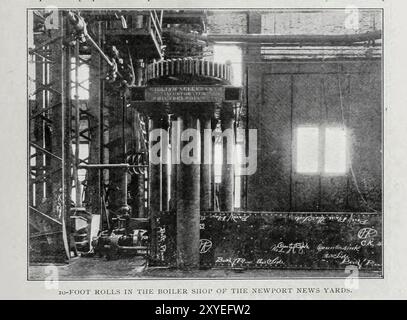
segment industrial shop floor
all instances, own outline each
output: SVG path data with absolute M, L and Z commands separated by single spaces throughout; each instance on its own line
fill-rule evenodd
M 220 269 L 185 271 L 160 267 L 146 267 L 146 261 L 141 257 L 123 258 L 112 261 L 108 261 L 104 259 L 92 257 L 80 257 L 67 264 L 54 265 L 57 269 L 57 274 L 60 280 L 103 280 L 136 279 L 171 278 L 203 278 L 246 279 L 261 278 L 265 279 L 278 278 L 345 278 L 350 275 L 343 270 L 248 270 L 240 271 Z M 28 280 L 45 280 L 50 273 L 50 264 L 38 264 L 29 266 L 28 271 Z M 379 278 L 382 276 L 377 272 L 360 272 L 358 277 L 365 278 Z

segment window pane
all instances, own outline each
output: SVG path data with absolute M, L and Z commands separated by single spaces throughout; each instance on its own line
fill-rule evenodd
M 318 173 L 318 165 L 319 149 L 318 151 L 319 143 L 319 129 L 315 127 L 301 127 L 297 129 L 297 172 L 302 173 Z
M 325 143 L 325 162 L 324 173 L 346 173 L 346 131 L 341 128 L 326 128 Z
M 242 51 L 240 47 L 236 45 L 222 45 L 216 44 L 218 45 L 214 45 L 213 50 L 214 57 L 213 58 L 214 62 L 221 63 L 226 63 L 228 60 L 231 64 L 232 68 L 232 84 L 236 86 L 242 86 Z

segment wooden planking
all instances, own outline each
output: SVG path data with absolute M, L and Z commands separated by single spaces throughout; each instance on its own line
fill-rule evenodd
M 291 159 L 291 105 L 291 75 L 279 75 L 271 77 L 265 77 L 264 82 L 264 86 L 269 89 L 264 92 L 264 99 L 265 103 L 261 105 L 260 111 L 259 123 L 261 139 L 259 146 L 258 161 L 258 171 L 259 183 L 262 187 L 257 192 L 259 210 L 290 210 L 290 181 Z
M 321 84 L 322 76 L 313 74 L 294 75 L 292 108 L 293 116 L 293 134 L 298 126 L 308 125 L 311 126 L 319 126 L 321 122 L 323 101 L 322 96 L 322 88 Z M 320 177 L 316 174 L 300 174 L 295 171 L 295 155 L 294 155 L 292 164 L 293 168 L 292 181 L 292 203 L 294 211 L 320 211 Z M 296 147 L 295 138 L 292 150 L 295 153 Z
M 326 124 L 328 126 L 335 126 L 342 127 L 343 122 L 342 118 L 341 103 L 339 85 L 339 80 L 340 82 L 342 95 L 344 98 L 348 95 L 349 89 L 349 83 L 347 75 L 339 76 L 335 74 L 327 74 L 322 76 L 321 81 L 323 97 L 322 113 L 321 122 Z M 323 211 L 342 211 L 346 210 L 347 206 L 348 180 L 349 176 L 347 174 L 343 175 L 322 175 L 321 180 L 320 209 Z M 344 104 L 343 105 L 345 119 L 347 116 Z
M 248 68 L 247 80 L 250 85 L 247 88 L 247 94 L 250 100 L 247 108 L 248 126 L 249 129 L 258 129 L 257 140 L 257 171 L 253 175 L 247 176 L 247 207 L 253 210 L 260 210 L 262 209 L 260 198 L 258 195 L 260 182 L 259 181 L 260 175 L 258 173 L 262 165 L 258 162 L 262 160 L 260 147 L 262 139 L 262 128 L 258 125 L 260 117 L 261 116 L 259 110 L 261 104 L 262 98 L 261 90 L 263 86 L 261 77 L 259 76 L 264 72 L 260 65 L 253 65 Z
M 280 147 L 288 143 L 286 131 L 292 124 L 281 120 L 281 115 L 293 109 L 293 127 L 299 124 L 318 124 L 341 125 L 342 119 L 340 104 L 338 80 L 338 70 L 341 75 L 341 87 L 345 121 L 348 127 L 349 141 L 353 141 L 349 149 L 358 185 L 367 200 L 375 205 L 376 210 L 380 210 L 381 194 L 381 97 L 380 64 L 376 61 L 337 63 L 286 64 L 276 63 L 266 65 L 250 65 L 249 70 L 249 128 L 258 128 L 258 171 L 248 178 L 248 210 L 289 210 L 290 205 L 285 196 L 290 193 L 290 187 L 286 188 L 286 182 L 290 177 L 292 168 L 287 166 L 285 162 L 277 159 L 287 159 L 290 164 L 294 164 L 295 157 L 290 148 Z M 296 211 L 372 211 L 363 202 L 356 189 L 353 177 L 349 172 L 347 176 L 306 176 L 293 173 L 291 189 L 291 210 Z M 294 91 L 292 97 L 293 106 L 287 100 L 291 95 L 291 82 L 282 80 L 292 77 Z M 277 109 L 277 105 L 281 109 L 288 109 L 283 111 Z M 278 152 L 277 156 L 272 152 Z
M 361 208 L 365 210 L 370 206 L 377 210 L 381 210 L 381 177 L 382 169 L 381 160 L 382 156 L 381 151 L 381 87 L 380 78 L 377 73 L 362 73 L 358 75 L 351 75 L 350 80 L 350 94 L 348 102 L 349 114 L 349 125 L 351 129 L 351 157 L 357 184 L 360 190 L 368 204 L 368 207 L 359 194 L 353 178 L 350 185 L 351 207 Z

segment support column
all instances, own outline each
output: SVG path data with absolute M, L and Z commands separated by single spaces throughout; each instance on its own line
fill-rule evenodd
M 212 126 L 211 119 L 210 115 L 204 115 L 200 117 L 201 144 L 201 162 L 200 173 L 201 177 L 200 184 L 200 211 L 208 211 L 212 210 L 213 203 L 212 196 L 212 151 L 213 147 L 212 136 Z
M 132 142 L 130 146 L 131 150 L 130 154 L 136 158 L 131 159 L 132 164 L 146 164 L 145 157 L 148 153 L 146 151 L 145 136 L 142 131 L 144 128 L 144 124 L 139 113 L 134 109 L 128 109 L 128 118 L 131 119 L 131 132 L 129 133 Z M 134 170 L 128 185 L 129 195 L 131 199 L 132 215 L 133 218 L 145 218 L 145 180 L 145 175 L 148 170 L 145 167 Z
M 89 135 L 90 139 L 89 146 L 89 158 L 88 162 L 91 164 L 98 164 L 102 163 L 102 154 L 103 144 L 101 139 L 103 130 L 101 123 L 101 112 L 103 101 L 102 81 L 99 74 L 103 67 L 99 52 L 92 47 L 91 52 L 91 57 L 92 65 L 89 66 L 89 93 L 88 112 L 92 115 L 89 119 Z M 101 216 L 103 204 L 102 201 L 102 177 L 103 171 L 98 169 L 87 170 L 87 186 L 85 195 L 86 211 L 90 213 L 87 229 L 87 238 L 89 245 L 88 249 L 92 251 L 92 238 L 94 235 L 92 232 L 93 226 L 97 220 L 92 219 L 93 215 Z M 101 22 L 97 23 L 97 42 L 100 47 L 102 43 L 102 31 Z M 99 227 L 100 229 L 101 218 L 99 221 Z
M 52 131 L 51 147 L 52 153 L 63 160 L 52 157 L 50 164 L 51 168 L 50 181 L 52 193 L 52 206 L 51 213 L 59 218 L 64 216 L 64 209 L 69 216 L 69 209 L 64 207 L 65 203 L 60 203 L 61 199 L 70 199 L 71 195 L 71 185 L 64 191 L 63 186 L 65 176 L 70 177 L 71 142 L 70 119 L 71 115 L 70 102 L 70 73 L 67 71 L 70 70 L 70 64 L 71 50 L 69 46 L 64 47 L 60 41 L 53 44 L 53 52 L 61 52 L 61 59 L 55 63 L 50 65 L 50 83 L 56 83 L 54 89 L 64 93 L 60 94 L 53 91 L 49 95 L 50 105 L 55 106 L 51 111 L 50 117 L 52 122 Z M 61 30 L 53 32 L 53 36 L 60 35 L 65 35 L 64 30 L 67 26 L 66 22 L 61 23 Z
M 114 164 L 119 164 L 125 162 L 126 147 L 125 143 L 126 139 L 125 130 L 125 113 L 124 100 L 119 94 L 119 92 L 114 92 L 111 87 L 112 92 L 108 102 L 111 107 L 109 115 L 109 125 L 110 129 L 109 134 L 109 163 Z M 129 217 L 131 214 L 131 209 L 127 202 L 128 198 L 127 189 L 127 170 L 113 168 L 109 170 L 109 198 L 108 196 L 109 207 L 113 212 L 122 217 Z
M 235 142 L 234 135 L 234 120 L 233 109 L 232 105 L 228 103 L 224 103 L 222 107 L 221 114 L 221 121 L 222 133 L 223 145 L 222 143 L 223 150 L 222 173 L 222 179 L 220 187 L 220 211 L 233 211 L 234 207 L 234 146 Z
M 179 160 L 180 151 L 179 148 L 180 129 L 178 126 L 179 122 L 177 117 L 173 116 L 171 118 L 171 133 L 170 137 L 171 141 L 171 177 L 170 200 L 170 211 L 176 211 L 177 207 L 177 171 Z
M 138 218 L 144 218 L 146 217 L 145 208 L 145 175 L 144 173 L 137 175 L 138 183 L 138 195 L 137 200 L 138 214 Z
M 181 154 L 181 161 L 177 168 L 177 267 L 181 269 L 194 269 L 199 268 L 199 263 L 200 255 L 199 251 L 200 229 L 200 166 L 199 161 L 187 165 Z M 181 121 L 180 126 L 181 138 L 183 130 L 188 129 L 198 129 L 197 118 L 191 114 L 185 113 L 180 118 Z M 190 155 L 199 159 L 201 151 L 194 148 Z M 191 142 L 181 141 L 181 152 L 185 146 Z M 197 146 L 199 146 L 199 141 L 195 141 Z M 199 154 L 192 154 L 199 151 Z
M 150 210 L 151 232 L 152 230 L 151 239 L 151 255 L 153 260 L 157 259 L 158 257 L 157 239 L 156 235 L 157 223 L 156 219 L 161 209 L 160 191 L 161 175 L 160 169 L 161 165 L 153 163 L 151 159 L 152 154 L 149 152 L 150 159 L 149 160 L 149 188 Z M 152 115 L 149 124 L 149 130 L 150 132 L 155 129 L 159 129 L 161 125 L 161 120 L 159 115 Z M 152 143 L 149 137 L 149 149 L 151 150 Z
M 146 217 L 145 208 L 145 190 L 146 176 L 144 173 L 138 175 L 138 194 L 137 198 L 138 216 L 139 218 L 143 218 Z M 143 76 L 145 66 L 144 63 L 143 59 L 138 59 L 136 62 L 136 74 L 135 85 L 138 86 L 142 86 L 144 81 Z M 141 142 L 138 149 L 140 153 L 144 150 L 141 147 Z M 138 136 L 139 141 L 142 141 L 143 139 L 142 135 Z M 139 123 L 140 125 L 141 127 L 141 123 Z
M 34 141 L 36 144 L 44 148 L 51 147 L 45 145 L 45 128 L 46 126 L 42 117 L 37 117 L 32 120 L 31 127 L 33 131 Z M 38 83 L 43 83 L 46 85 L 48 84 L 47 73 L 42 71 L 49 69 L 49 64 L 45 64 L 45 59 L 35 56 L 36 67 L 35 74 L 35 78 Z M 46 174 L 46 170 L 41 169 L 46 167 L 46 165 L 51 165 L 45 161 L 45 157 L 43 153 L 37 150 L 36 152 L 37 154 L 35 158 L 35 166 L 37 167 L 35 170 L 36 178 L 40 178 Z M 38 92 L 35 96 L 35 108 L 33 113 L 36 113 L 45 108 L 48 107 L 47 98 L 48 94 L 45 90 L 44 92 Z M 44 196 L 44 186 L 45 182 L 40 182 L 35 184 L 35 202 L 37 207 L 42 203 Z M 43 41 L 42 36 L 40 39 Z
M 74 105 L 73 103 L 74 110 L 73 114 L 74 122 L 73 130 L 74 132 L 73 136 L 73 140 L 75 147 L 75 151 L 73 157 L 73 176 L 75 188 L 75 207 L 82 207 L 81 188 L 81 184 L 79 178 L 79 171 L 78 167 L 80 162 L 79 154 L 80 142 L 80 122 L 79 87 L 79 70 L 80 60 L 79 45 L 80 47 L 79 41 L 76 41 L 74 48 L 74 61 L 75 59 L 74 68 L 74 73 L 75 77 L 73 80 L 74 88 Z
M 213 141 L 212 148 L 212 160 L 211 171 L 212 191 L 211 195 L 212 197 L 212 210 L 215 211 L 219 211 L 218 199 L 217 194 L 217 190 L 215 180 L 215 146 L 214 139 L 211 140 Z M 212 119 L 211 124 L 212 132 L 216 132 L 215 131 L 217 127 L 218 120 L 216 119 Z
M 89 133 L 90 137 L 89 150 L 89 163 L 93 164 L 97 164 L 101 163 L 101 149 L 103 148 L 101 138 L 101 133 L 102 129 L 101 122 L 102 94 L 101 90 L 102 86 L 99 73 L 102 68 L 102 63 L 99 52 L 92 48 L 91 51 L 91 61 L 96 67 L 91 66 L 90 69 L 89 79 L 90 84 L 89 89 L 89 97 L 88 110 L 92 117 L 89 117 Z M 101 170 L 88 170 L 87 175 L 88 175 L 87 198 L 86 196 L 87 210 L 92 214 L 100 214 L 102 206 L 102 191 L 101 186 L 102 182 L 101 178 L 102 172 Z M 101 45 L 101 23 L 98 23 L 98 44 Z
M 169 205 L 168 182 L 168 172 L 169 174 L 168 165 L 169 167 L 168 160 L 168 156 L 169 136 L 165 137 L 162 137 L 161 144 L 161 153 L 162 157 L 161 170 L 161 211 L 169 211 Z M 168 132 L 169 124 L 167 115 L 163 115 L 161 122 L 161 128 Z
M 63 160 L 62 174 L 61 176 L 57 175 L 58 178 L 62 177 L 62 186 L 61 184 L 62 198 L 64 203 L 61 209 L 61 216 L 63 231 L 63 239 L 65 248 L 67 252 L 68 260 L 70 259 L 70 253 L 72 248 L 75 253 L 76 247 L 73 237 L 71 237 L 72 231 L 72 222 L 70 218 L 71 212 L 71 201 L 72 179 L 71 175 L 72 161 L 72 141 L 71 137 L 72 129 L 72 125 L 71 91 L 70 93 L 71 87 L 71 50 L 69 46 L 64 48 L 63 44 L 61 42 L 62 55 L 61 78 L 62 82 L 61 97 L 61 107 L 53 110 L 59 110 L 55 116 L 56 122 L 53 122 L 54 128 L 58 128 L 57 132 L 63 136 L 58 136 L 59 143 L 58 141 L 52 142 L 52 148 L 54 145 L 59 152 L 60 149 Z M 69 25 L 68 21 L 60 16 L 62 23 L 62 30 L 65 30 L 65 35 L 69 34 Z M 57 198 L 58 193 L 53 191 L 54 198 Z M 57 186 L 53 184 L 53 188 L 59 186 L 59 182 Z M 58 199 L 57 199 L 56 204 L 58 206 Z M 62 119 L 60 116 L 62 113 Z

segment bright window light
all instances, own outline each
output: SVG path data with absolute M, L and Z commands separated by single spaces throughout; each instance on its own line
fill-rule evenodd
M 242 51 L 240 47 L 236 45 L 224 45 L 218 44 L 213 46 L 213 58 L 214 62 L 219 63 L 225 63 L 228 61 L 230 61 L 232 68 L 232 85 L 237 86 L 242 86 Z
M 214 173 L 215 183 L 221 183 L 222 169 L 223 154 L 222 143 L 218 143 L 218 142 L 214 144 Z
M 298 127 L 297 130 L 297 151 L 296 168 L 298 173 L 318 173 L 319 144 L 319 128 L 315 127 Z
M 327 173 L 337 174 L 341 174 L 345 173 L 347 169 L 346 158 L 346 131 L 339 127 L 332 127 L 330 128 L 326 128 L 325 135 L 325 155 L 324 172 Z

